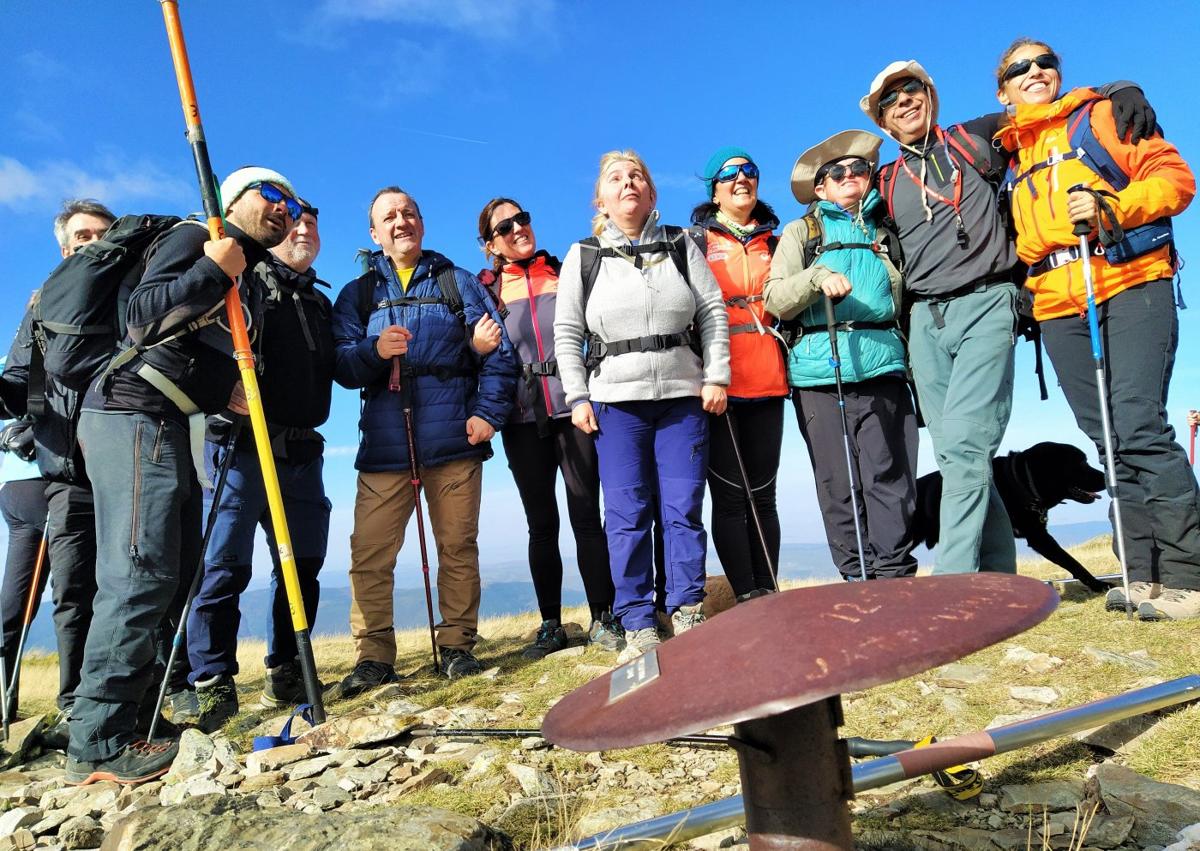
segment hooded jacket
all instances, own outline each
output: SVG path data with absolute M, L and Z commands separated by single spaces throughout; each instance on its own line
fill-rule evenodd
M 1110 202 L 1120 225 L 1128 229 L 1181 213 L 1195 196 L 1195 178 L 1175 147 L 1158 136 L 1131 144 L 1117 138 L 1111 103 L 1089 88 L 1071 90 L 1050 104 L 1020 104 L 996 138 L 1016 155 L 1012 170 L 1019 176 L 1054 155 L 1071 150 L 1069 120 L 1076 109 L 1094 100 L 1087 118 L 1097 139 L 1131 180 L 1119 192 L 1078 158 L 1065 160 L 1030 173 L 1027 179 L 1016 179 L 1010 192 L 1010 203 L 1017 232 L 1017 251 L 1022 261 L 1032 265 L 1058 249 L 1079 245 L 1067 212 L 1067 189 L 1080 183 L 1116 194 Z M 1134 285 L 1174 275 L 1175 269 L 1170 245 L 1165 245 L 1121 264 L 1112 264 L 1102 255 L 1089 256 L 1097 304 Z M 1034 317 L 1039 320 L 1086 314 L 1086 293 L 1080 262 L 1071 262 L 1027 279 L 1026 284 L 1034 294 Z
M 507 262 L 497 275 L 489 270 L 485 273 L 493 279 L 490 285 L 502 309 L 507 311 L 504 324 L 522 373 L 517 383 L 516 400 L 507 423 L 533 423 L 542 418 L 552 419 L 569 415 L 561 380 L 557 374 L 537 374 L 556 368 L 554 326 L 558 287 L 558 261 L 545 251 L 539 251 L 528 260 Z M 537 364 L 548 364 L 545 369 L 534 371 Z
M 779 340 L 769 331 L 776 318 L 767 312 L 762 301 L 763 287 L 771 268 L 771 236 L 779 220 L 773 219 L 760 223 L 745 238 L 739 238 L 717 220 L 714 215 L 697 224 L 702 230 L 708 263 L 720 287 L 728 317 L 731 376 L 728 395 L 736 399 L 754 399 L 787 395 L 787 385 Z
M 335 379 L 344 387 L 362 390 L 363 405 L 359 423 L 361 439 L 355 467 L 364 472 L 400 471 L 411 468 L 404 412 L 405 401 L 411 404 L 418 464 L 429 466 L 464 458 L 490 458 L 490 442 L 471 446 L 466 437 L 466 420 L 476 415 L 498 429 L 507 420 L 513 403 L 517 368 L 507 332 L 496 350 L 480 358 L 469 346 L 468 331 L 486 312 L 499 324 L 502 318 L 491 308 L 491 299 L 477 279 L 436 252 L 423 251 L 406 290 L 402 288 L 390 260 L 379 251 L 369 256 L 369 272 L 342 287 L 334 305 L 333 334 L 336 350 Z M 391 392 L 388 387 L 393 361 L 379 357 L 376 346 L 381 331 L 395 323 L 411 331 L 401 392 Z M 462 297 L 467 329 L 442 299 L 437 273 L 446 266 L 452 269 Z M 428 299 L 430 303 L 379 307 L 382 301 L 400 298 Z M 365 313 L 359 299 L 365 288 L 368 295 Z
M 586 400 L 599 403 L 669 399 L 700 395 L 703 384 L 726 386 L 730 383 L 728 321 L 719 286 L 692 239 L 685 239 L 689 281 L 684 280 L 667 252 L 643 256 L 643 268 L 637 269 L 632 261 L 619 256 L 603 258 L 585 311 L 582 299 L 581 249 L 578 243 L 571 245 L 560 274 L 555 330 L 555 351 L 568 405 L 573 408 Z M 694 325 L 700 339 L 700 355 L 685 345 L 654 351 L 635 351 L 605 358 L 589 376 L 584 361 L 584 339 L 589 332 L 606 342 L 664 334 L 679 334 Z M 632 241 L 610 220 L 599 235 L 600 245 L 628 251 Z M 655 211 L 648 217 L 638 242 L 650 243 L 668 240 Z
M 812 266 L 804 266 L 803 248 L 809 236 L 804 218 L 787 224 L 780 239 L 765 288 L 767 309 L 785 319 L 797 319 L 807 329 L 792 346 L 787 357 L 788 383 L 795 388 L 835 384 L 821 283 L 834 272 L 849 278 L 853 290 L 833 308 L 836 322 L 893 323 L 899 315 L 901 276 L 895 266 L 868 248 L 842 248 L 825 251 Z M 852 383 L 885 375 L 904 375 L 905 352 L 898 328 L 864 328 L 836 331 L 843 382 Z M 814 211 L 824 230 L 824 243 L 872 243 L 876 240 L 878 222 L 885 212 L 879 193 L 872 189 L 863 199 L 861 216 L 854 216 L 830 201 L 819 201 Z

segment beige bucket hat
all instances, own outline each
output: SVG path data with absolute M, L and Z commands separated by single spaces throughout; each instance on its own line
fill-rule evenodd
M 800 203 L 809 204 L 816 200 L 815 189 L 815 178 L 818 171 L 826 163 L 846 157 L 859 157 L 870 163 L 873 171 L 878 165 L 878 153 L 883 141 L 881 137 L 867 131 L 857 130 L 847 130 L 833 135 L 802 153 L 796 162 L 791 173 L 791 187 L 793 194 Z
M 894 61 L 876 75 L 870 86 L 869 92 L 860 99 L 860 108 L 872 122 L 880 126 L 879 101 L 888 88 L 898 81 L 908 78 L 915 78 L 924 83 L 929 92 L 930 103 L 931 125 L 936 124 L 938 119 L 939 104 L 937 90 L 931 77 L 916 60 Z

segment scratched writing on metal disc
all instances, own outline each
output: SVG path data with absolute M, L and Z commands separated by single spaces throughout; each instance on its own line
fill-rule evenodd
M 611 676 L 609 702 L 613 702 L 656 679 L 660 673 L 656 650 L 651 650 L 614 671 Z

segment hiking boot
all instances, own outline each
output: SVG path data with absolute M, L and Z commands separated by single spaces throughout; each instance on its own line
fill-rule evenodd
M 219 730 L 239 712 L 239 704 L 236 687 L 231 676 L 223 674 L 206 681 L 195 683 L 195 690 L 199 711 L 197 726 L 204 733 L 211 734 Z
M 1163 588 L 1156 583 L 1137 581 L 1129 583 L 1130 597 L 1133 609 L 1137 609 L 1141 603 L 1159 595 Z M 1105 596 L 1105 610 L 1110 611 L 1125 611 L 1125 597 L 1124 587 L 1119 585 L 1108 590 Z
M 372 660 L 365 660 L 357 663 L 352 672 L 341 681 L 340 688 L 341 697 L 346 698 L 353 697 L 366 691 L 386 684 L 399 682 L 399 678 L 391 664 Z
M 610 652 L 617 652 L 625 648 L 625 632 L 623 627 L 616 621 L 611 612 L 606 611 L 601 613 L 599 619 L 593 620 L 589 630 L 589 645 Z
M 1178 620 L 1200 618 L 1200 590 L 1163 588 L 1159 596 L 1144 600 L 1138 605 L 1137 612 L 1139 619 L 1147 621 L 1168 620 Z
M 701 624 L 706 620 L 702 610 L 702 602 L 686 606 L 681 606 L 671 617 L 674 635 L 677 636 Z
M 138 784 L 157 778 L 167 772 L 178 752 L 178 740 L 153 744 L 143 741 L 136 741 L 124 747 L 119 754 L 106 760 L 94 762 L 77 760 L 68 756 L 66 768 L 66 782 L 72 785 L 86 785 L 100 781 L 113 781 L 120 784 Z
M 735 599 L 735 603 L 743 603 L 759 597 L 766 596 L 773 592 L 768 589 L 758 588 L 743 594 L 737 595 Z
M 483 666 L 479 661 L 470 651 L 453 648 L 439 648 L 442 673 L 452 680 L 468 676 L 477 675 L 483 672 Z
M 278 708 L 298 705 L 305 702 L 307 697 L 301 672 L 298 662 L 290 661 L 276 667 L 267 667 L 265 687 L 259 703 L 265 708 Z
M 195 691 L 191 689 L 183 689 L 167 695 L 167 700 L 171 710 L 171 718 L 174 724 L 179 725 L 197 722 L 200 713 L 199 706 Z
M 566 648 L 568 644 L 568 639 L 565 631 L 558 620 L 551 619 L 543 621 L 538 630 L 533 644 L 525 649 L 522 653 L 523 658 L 534 660 L 539 660 L 550 654 Z
M 637 658 L 645 653 L 658 647 L 661 643 L 657 629 L 653 627 L 644 628 L 626 631 L 625 635 L 626 641 L 626 646 L 617 657 L 618 664 L 623 664 Z

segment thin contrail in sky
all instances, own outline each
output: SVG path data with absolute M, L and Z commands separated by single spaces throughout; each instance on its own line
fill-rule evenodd
M 438 138 L 468 143 L 483 145 L 489 144 L 489 141 L 457 136 L 403 127 L 399 128 L 402 132 L 406 132 Z

